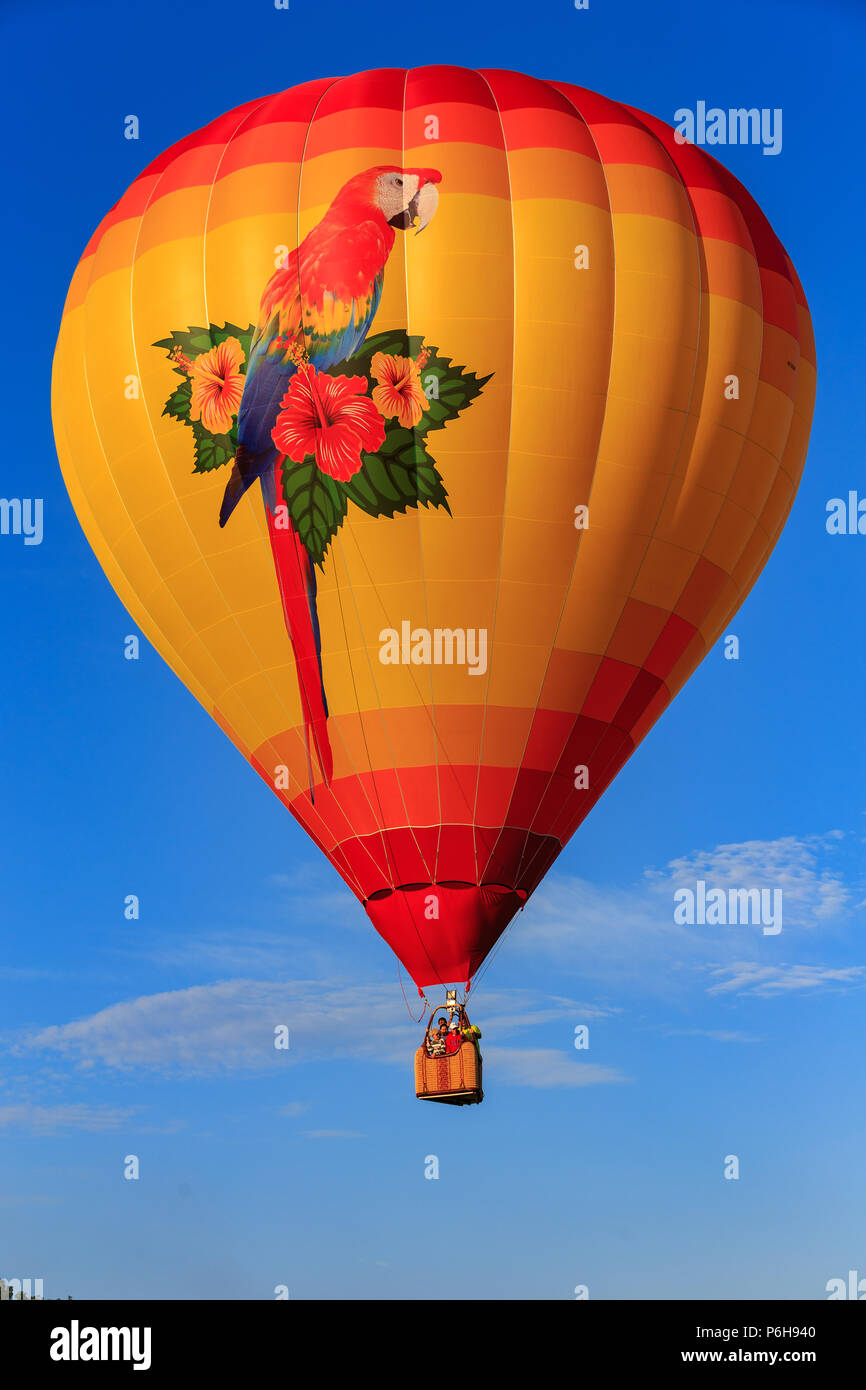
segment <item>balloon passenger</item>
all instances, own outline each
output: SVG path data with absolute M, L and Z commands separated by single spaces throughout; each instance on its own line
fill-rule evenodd
M 446 1053 L 450 1055 L 457 1052 L 462 1042 L 462 1037 L 460 1025 L 460 1017 L 457 1011 L 452 1014 L 448 1029 L 446 1044 Z

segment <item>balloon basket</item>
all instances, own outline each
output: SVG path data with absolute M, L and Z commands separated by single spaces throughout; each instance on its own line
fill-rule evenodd
M 482 1057 L 477 1043 L 464 1039 L 455 1053 L 441 1057 L 430 1057 L 425 1043 L 415 1053 L 415 1080 L 416 1098 L 456 1105 L 480 1104 L 483 1100 L 482 1077 Z

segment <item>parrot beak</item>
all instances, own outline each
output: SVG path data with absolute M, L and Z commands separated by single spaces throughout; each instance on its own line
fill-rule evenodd
M 389 225 L 400 230 L 407 230 L 417 225 L 416 236 L 429 225 L 437 210 L 439 201 L 438 189 L 434 183 L 426 182 L 418 191 L 409 203 L 408 207 L 389 220 Z
M 412 226 L 417 216 L 418 222 L 416 234 L 417 236 L 429 225 L 438 210 L 439 199 L 438 189 L 435 183 L 428 182 L 421 187 L 410 205 L 410 211 L 414 213 Z

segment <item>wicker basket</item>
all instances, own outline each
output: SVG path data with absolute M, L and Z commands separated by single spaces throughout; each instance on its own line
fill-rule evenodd
M 477 1103 L 483 1100 L 482 1079 L 482 1061 L 479 1046 L 472 1041 L 464 1039 L 456 1052 L 442 1057 L 430 1057 L 427 1052 L 426 1039 L 415 1055 L 415 1073 L 416 1097 L 461 1105 Z

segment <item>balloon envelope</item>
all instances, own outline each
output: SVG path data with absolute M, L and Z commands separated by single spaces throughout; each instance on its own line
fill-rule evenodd
M 62 472 L 83 528 L 110 581 L 143 632 L 332 861 L 419 986 L 469 979 L 600 795 L 729 622 L 766 562 L 792 505 L 805 457 L 814 396 L 814 346 L 806 301 L 790 261 L 753 199 L 720 164 L 651 117 L 582 89 L 505 72 L 433 67 L 318 81 L 236 108 L 168 150 L 143 171 L 99 226 L 73 275 L 54 361 L 53 414 Z

